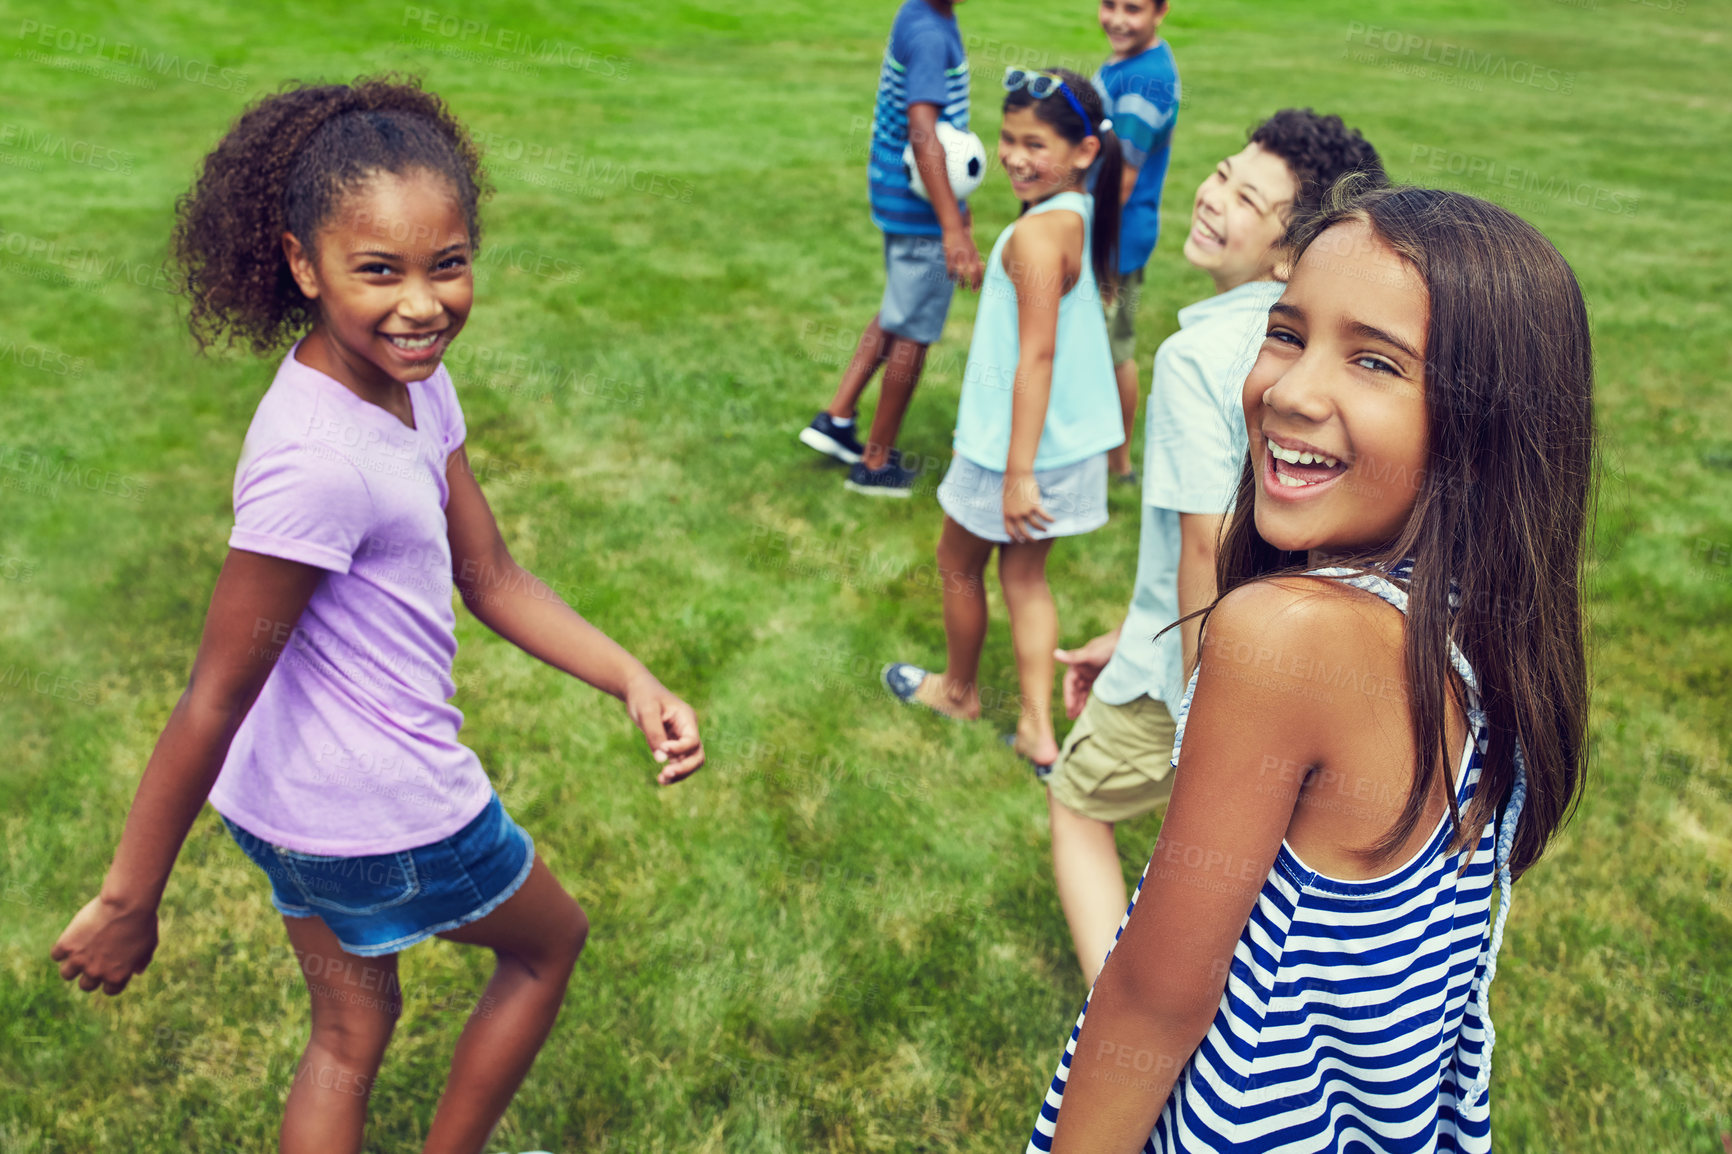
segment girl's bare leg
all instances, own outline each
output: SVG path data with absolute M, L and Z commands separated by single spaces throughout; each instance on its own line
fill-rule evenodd
M 562 888 L 538 857 L 527 880 L 510 899 L 476 922 L 439 935 L 449 941 L 485 946 L 494 950 L 498 965 L 458 1041 L 447 1083 L 423 1149 L 424 1154 L 478 1154 L 498 1123 L 550 1032 L 565 994 L 568 981 L 589 929 L 584 911 Z
M 1052 543 L 1051 538 L 1027 543 L 1003 545 L 1000 550 L 999 573 L 1011 626 L 1023 703 L 1017 729 L 1016 750 L 1042 766 L 1053 762 L 1059 753 L 1051 716 L 1054 652 L 1059 637 L 1056 611 L 1046 579 L 1046 562 Z
M 369 1095 L 401 1009 L 396 954 L 371 958 L 347 954 L 322 920 L 314 917 L 283 919 L 312 999 L 312 1033 L 298 1066 L 285 1109 L 279 1144 L 281 1154 L 360 1154 Z
M 947 648 L 947 669 L 942 673 L 930 673 L 916 690 L 915 699 L 939 712 L 962 719 L 974 720 L 981 715 L 977 683 L 979 660 L 987 631 L 988 613 L 983 577 L 994 544 L 973 535 L 946 515 L 937 552 L 937 567 L 942 585 Z

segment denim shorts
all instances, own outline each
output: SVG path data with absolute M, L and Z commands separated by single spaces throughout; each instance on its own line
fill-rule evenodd
M 356 857 L 308 854 L 267 843 L 224 817 L 224 824 L 241 849 L 271 880 L 273 906 L 286 918 L 320 917 L 332 931 L 345 951 L 358 956 L 386 956 L 432 936 L 480 919 L 513 895 L 528 876 L 534 860 L 533 840 L 506 812 L 496 792 L 479 815 L 449 838 L 400 852 Z

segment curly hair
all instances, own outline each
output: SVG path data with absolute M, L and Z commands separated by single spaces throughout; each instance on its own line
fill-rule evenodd
M 1349 129 L 1338 115 L 1317 115 L 1312 109 L 1282 109 L 1250 131 L 1247 140 L 1284 159 L 1300 186 L 1288 215 L 1292 221 L 1308 217 L 1321 206 L 1325 193 L 1339 178 L 1350 173 L 1362 173 L 1363 189 L 1387 185 L 1387 176 L 1375 148 L 1355 129 Z
M 317 308 L 296 286 L 282 248 L 282 236 L 290 232 L 312 249 L 316 233 L 345 197 L 374 174 L 427 170 L 450 180 L 474 245 L 480 241 L 479 203 L 488 190 L 477 147 L 438 95 L 423 90 L 417 78 L 387 75 L 359 78 L 351 85 L 290 85 L 249 107 L 205 160 L 194 187 L 178 199 L 172 251 L 190 304 L 188 325 L 202 352 L 219 343 L 246 343 L 260 356 L 272 352 L 316 320 Z

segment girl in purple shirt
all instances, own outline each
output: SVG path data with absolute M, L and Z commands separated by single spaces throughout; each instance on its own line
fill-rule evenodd
M 175 239 L 200 347 L 239 341 L 265 355 L 297 336 L 250 424 L 234 484 L 235 524 L 189 682 L 151 756 L 101 891 L 74 917 L 52 951 L 63 977 L 114 996 L 148 965 L 157 943 L 157 908 L 180 846 L 207 796 L 242 850 L 265 871 L 311 994 L 312 1031 L 286 1104 L 281 1151 L 360 1151 L 368 1096 L 401 1006 L 396 953 L 433 935 L 494 950 L 498 967 L 462 1033 L 424 1151 L 481 1150 L 550 1031 L 588 928 L 586 915 L 536 856 L 530 837 L 506 814 L 474 754 L 458 740 L 463 716 L 453 704 L 454 587 L 481 622 L 534 656 L 623 700 L 670 785 L 704 763 L 695 712 L 511 557 L 466 458 L 464 416 L 442 357 L 470 314 L 483 178 L 474 144 L 438 97 L 413 85 L 364 79 L 352 85 L 299 87 L 256 103 L 206 159 L 195 189 L 181 201 Z

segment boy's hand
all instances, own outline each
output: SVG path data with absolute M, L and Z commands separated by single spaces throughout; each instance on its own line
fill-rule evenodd
M 975 291 L 980 289 L 984 275 L 984 265 L 973 239 L 965 216 L 963 226 L 943 231 L 942 243 L 944 248 L 947 271 L 952 280 Z
M 1033 534 L 1048 528 L 1054 519 L 1041 506 L 1038 485 L 1031 474 L 1018 474 L 1007 472 L 1003 485 L 1003 520 L 1007 534 L 1013 543 L 1027 543 L 1034 539 Z
M 663 785 L 672 784 L 696 772 L 705 762 L 695 711 L 646 671 L 628 684 L 624 698 L 629 716 L 643 733 L 656 761 L 663 764 L 656 781 Z
M 84 906 L 59 937 L 51 953 L 63 980 L 78 978 L 80 989 L 90 993 L 100 986 L 105 994 L 112 996 L 121 993 L 134 975 L 146 969 L 158 944 L 156 908 L 128 910 L 99 895 Z
M 1123 626 L 1108 633 L 1098 636 L 1076 650 L 1055 649 L 1054 658 L 1068 666 L 1063 679 L 1062 690 L 1067 717 L 1073 721 L 1080 716 L 1093 684 L 1115 652 Z

